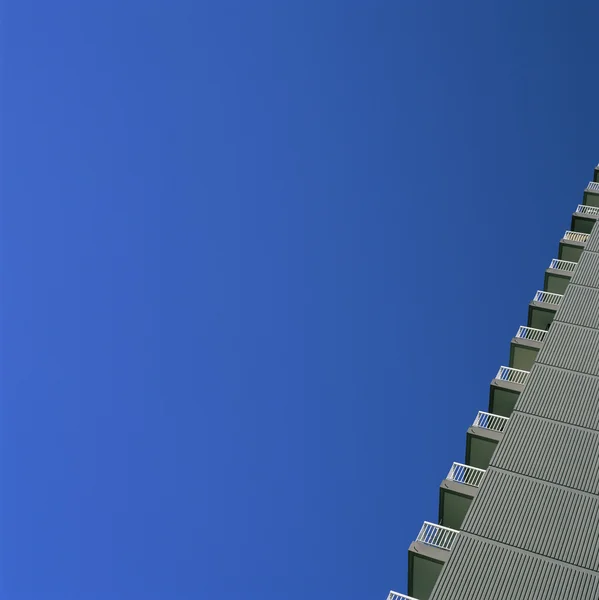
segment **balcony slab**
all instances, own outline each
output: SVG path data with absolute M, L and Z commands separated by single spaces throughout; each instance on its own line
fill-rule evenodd
M 509 366 L 513 368 L 529 371 L 537 356 L 539 351 L 542 346 L 543 342 L 523 338 L 515 337 L 511 339 L 510 348 L 510 357 Z
M 555 293 L 563 295 L 567 286 L 574 272 L 549 268 L 545 270 L 544 283 L 544 290 L 548 292 Z
M 450 555 L 450 551 L 430 546 L 421 542 L 415 541 L 410 545 L 408 552 L 408 595 L 421 600 L 428 600 L 442 568 Z
M 558 258 L 561 260 L 566 260 L 574 262 L 578 262 L 583 251 L 586 245 L 586 242 L 578 242 L 562 238 L 559 244 Z
M 529 303 L 528 314 L 528 322 L 527 320 L 528 327 L 544 330 L 548 330 L 550 325 L 552 322 L 559 305 L 551 303 L 535 301 L 534 300 Z
M 503 438 L 503 433 L 476 426 L 471 426 L 467 429 L 465 464 L 483 469 L 487 469 L 494 451 L 497 445 Z
M 459 530 L 471 502 L 476 496 L 478 492 L 478 487 L 476 487 L 457 482 L 453 480 L 444 479 L 440 486 L 439 509 L 439 523 L 450 528 Z
M 595 223 L 599 219 L 599 215 L 594 215 L 582 213 L 574 212 L 571 219 L 571 230 L 577 232 L 590 234 Z

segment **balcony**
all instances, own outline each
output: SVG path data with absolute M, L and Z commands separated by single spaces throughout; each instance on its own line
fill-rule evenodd
M 546 336 L 547 332 L 544 330 L 521 326 L 518 330 L 516 336 L 511 340 L 510 349 L 510 367 L 521 370 L 530 371 L 544 340 Z
M 581 233 L 574 231 L 566 231 L 562 239 L 560 240 L 558 258 L 562 260 L 566 260 L 576 262 L 577 263 L 589 237 L 589 233 Z
M 528 315 L 528 326 L 532 328 L 547 330 L 550 325 L 561 302 L 564 295 L 538 290 L 533 299 L 529 304 Z
M 387 600 L 416 600 L 416 599 L 406 595 L 398 593 L 394 591 L 390 591 L 389 596 L 388 594 Z
M 595 182 L 589 182 L 584 192 L 583 197 L 583 205 L 595 207 L 599 207 L 599 183 Z
M 597 165 L 594 170 L 594 176 L 593 178 L 595 182 L 599 182 L 599 165 Z
M 467 432 L 466 447 L 466 456 L 465 463 L 470 466 L 476 467 L 482 469 L 487 469 L 489 465 L 492 455 L 499 441 L 502 439 L 504 430 L 510 418 L 481 411 L 477 415 L 472 426 L 468 428 Z
M 442 525 L 455 529 L 460 529 L 466 513 L 477 492 L 486 470 L 454 462 L 447 476 L 440 485 L 439 513 L 439 521 Z
M 490 384 L 489 411 L 491 413 L 505 417 L 509 417 L 520 394 L 523 390 L 530 371 L 503 366 L 501 366 L 497 374 Z
M 559 294 L 564 294 L 566 288 L 575 270 L 577 263 L 576 261 L 568 261 L 560 259 L 553 259 L 545 272 L 544 285 L 544 290 L 548 292 Z
M 428 600 L 441 569 L 448 557 L 458 535 L 460 531 L 425 521 L 416 540 L 410 546 L 408 552 L 408 594 L 422 600 Z
M 573 213 L 571 223 L 571 229 L 574 231 L 590 234 L 593 226 L 599 217 L 599 207 L 583 205 L 585 204 L 582 204 L 577 207 L 576 212 Z

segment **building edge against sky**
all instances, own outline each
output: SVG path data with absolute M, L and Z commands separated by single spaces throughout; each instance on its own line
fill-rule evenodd
M 545 271 L 543 289 L 537 291 L 528 306 L 528 322 L 519 327 L 511 340 L 509 365 L 501 365 L 490 385 L 488 407 L 478 413 L 466 433 L 465 459 L 448 464 L 448 475 L 440 485 L 438 523 L 425 522 L 408 551 L 407 595 L 392 591 L 387 599 L 446 600 L 493 600 L 497 599 L 524 600 L 553 597 L 592 600 L 599 598 L 599 225 L 599 164 L 572 216 L 555 255 Z

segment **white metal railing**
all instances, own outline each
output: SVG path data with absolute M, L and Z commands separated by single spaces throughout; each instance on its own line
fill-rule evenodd
M 595 216 L 599 215 L 599 207 L 590 206 L 586 205 L 578 205 L 577 209 L 576 210 L 577 213 L 586 214 L 590 215 Z
M 549 292 L 541 290 L 538 290 L 535 295 L 533 301 L 559 305 L 564 295 Z
M 575 270 L 577 263 L 572 261 L 567 261 L 559 259 L 554 258 L 551 262 L 549 268 L 552 269 L 556 269 L 571 272 Z
M 447 550 L 451 549 L 459 531 L 425 521 L 419 533 L 416 541 L 439 548 Z
M 506 425 L 510 418 L 488 413 L 483 411 L 479 411 L 474 421 L 473 426 L 487 429 L 501 433 L 504 431 Z
M 486 470 L 454 462 L 446 478 L 446 479 L 474 487 L 479 487 Z
M 547 332 L 544 330 L 529 327 L 525 326 L 520 326 L 516 335 L 516 338 L 527 339 L 527 340 L 540 342 L 544 341 Z
M 521 384 L 525 384 L 529 375 L 529 371 L 502 366 L 501 365 L 495 378 L 496 379 L 512 383 Z
M 595 182 L 590 182 L 585 190 L 587 192 L 599 193 L 599 183 Z
M 417 600 L 412 597 L 392 591 L 390 591 L 389 596 L 388 594 L 387 600 Z
M 586 243 L 588 240 L 590 234 L 571 231 L 567 230 L 564 235 L 563 239 L 571 241 L 578 242 Z

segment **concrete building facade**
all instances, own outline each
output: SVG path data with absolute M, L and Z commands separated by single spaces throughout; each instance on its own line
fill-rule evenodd
M 501 366 L 490 386 L 488 410 L 479 412 L 466 434 L 466 449 L 464 463 L 454 463 L 440 487 L 438 523 L 425 523 L 408 551 L 408 595 L 391 592 L 388 600 L 411 598 L 419 600 L 543 600 L 554 599 L 599 600 L 599 225 L 599 165 L 583 194 L 583 201 L 572 215 L 570 228 L 559 242 L 559 251 L 545 272 L 544 289 L 537 292 L 529 304 L 527 324 L 520 327 L 511 341 L 509 365 Z

